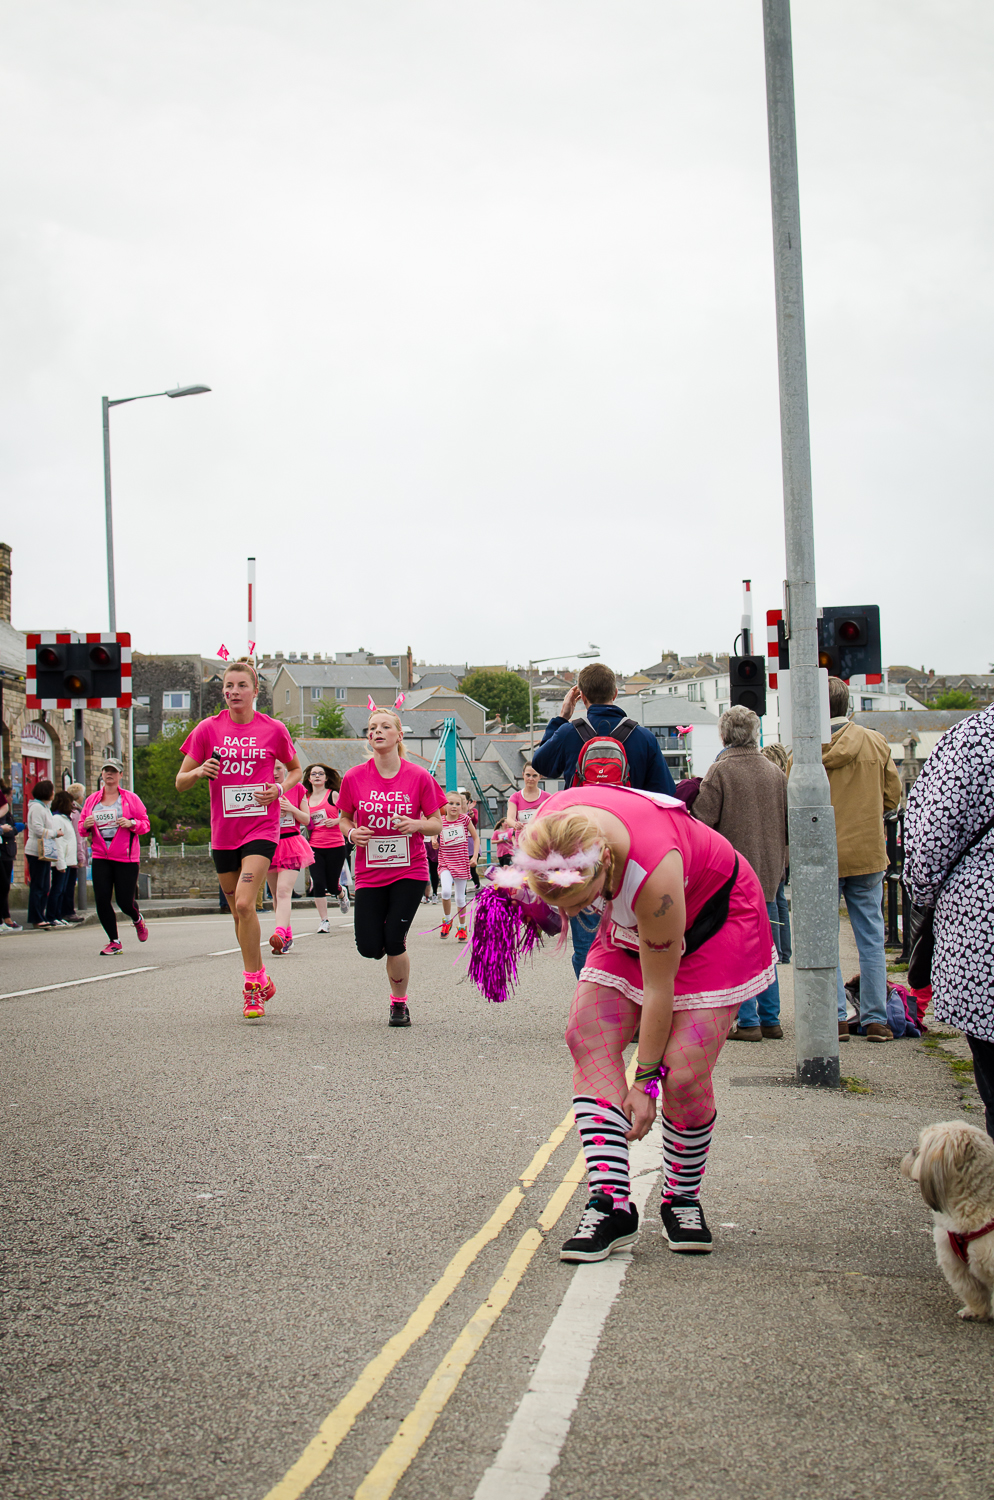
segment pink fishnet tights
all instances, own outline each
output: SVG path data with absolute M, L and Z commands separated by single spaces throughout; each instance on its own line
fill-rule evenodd
M 639 1024 L 641 1008 L 612 987 L 581 980 L 575 993 L 565 1037 L 574 1061 L 574 1095 L 603 1098 L 620 1107 L 628 1093 L 623 1055 Z M 662 1111 L 675 1127 L 691 1129 L 710 1123 L 716 1114 L 711 1073 L 730 1029 L 738 1006 L 675 1012 L 663 1060 L 668 1070 L 662 1089 Z

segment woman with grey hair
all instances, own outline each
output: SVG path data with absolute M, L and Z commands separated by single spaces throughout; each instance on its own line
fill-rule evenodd
M 709 767 L 692 808 L 693 816 L 723 835 L 752 866 L 761 883 L 771 925 L 771 950 L 773 924 L 778 924 L 776 897 L 785 870 L 787 843 L 787 781 L 784 772 L 759 752 L 760 720 L 753 711 L 737 704 L 720 716 L 719 732 L 725 748 L 718 759 Z M 767 990 L 742 1005 L 729 1040 L 752 1041 L 781 1038 L 779 985 L 776 976 Z

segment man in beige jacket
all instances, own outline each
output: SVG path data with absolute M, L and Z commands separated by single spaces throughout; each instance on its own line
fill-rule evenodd
M 828 776 L 836 823 L 840 899 L 845 898 L 860 961 L 860 1019 L 863 1033 L 870 1042 L 892 1041 L 894 1035 L 886 1023 L 886 967 L 882 887 L 887 864 L 883 815 L 899 806 L 902 788 L 885 738 L 849 720 L 849 687 L 842 679 L 829 678 L 829 694 L 833 739 L 823 750 L 823 762 Z M 849 1040 L 841 966 L 837 973 L 839 1040 Z

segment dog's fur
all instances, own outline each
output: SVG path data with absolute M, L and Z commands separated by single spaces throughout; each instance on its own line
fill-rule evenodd
M 933 1212 L 933 1235 L 939 1268 L 955 1292 L 966 1300 L 957 1315 L 965 1320 L 991 1321 L 994 1284 L 994 1230 L 968 1243 L 966 1264 L 959 1259 L 949 1241 L 948 1231 L 967 1234 L 994 1220 L 994 1141 L 978 1127 L 959 1120 L 930 1125 L 921 1131 L 916 1150 L 907 1154 L 901 1164 L 901 1174 L 918 1183 L 923 1199 Z

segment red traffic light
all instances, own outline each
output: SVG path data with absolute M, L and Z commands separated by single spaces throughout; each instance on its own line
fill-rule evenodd
M 90 662 L 96 667 L 109 667 L 112 663 L 112 659 L 111 654 L 105 645 L 96 645 L 91 647 L 89 652 Z
M 836 620 L 836 637 L 839 642 L 849 645 L 865 644 L 867 634 L 865 625 L 853 619 Z
M 49 669 L 61 666 L 62 662 L 61 656 L 57 649 L 51 646 L 45 646 L 38 649 L 37 654 L 37 661 L 38 665 Z

